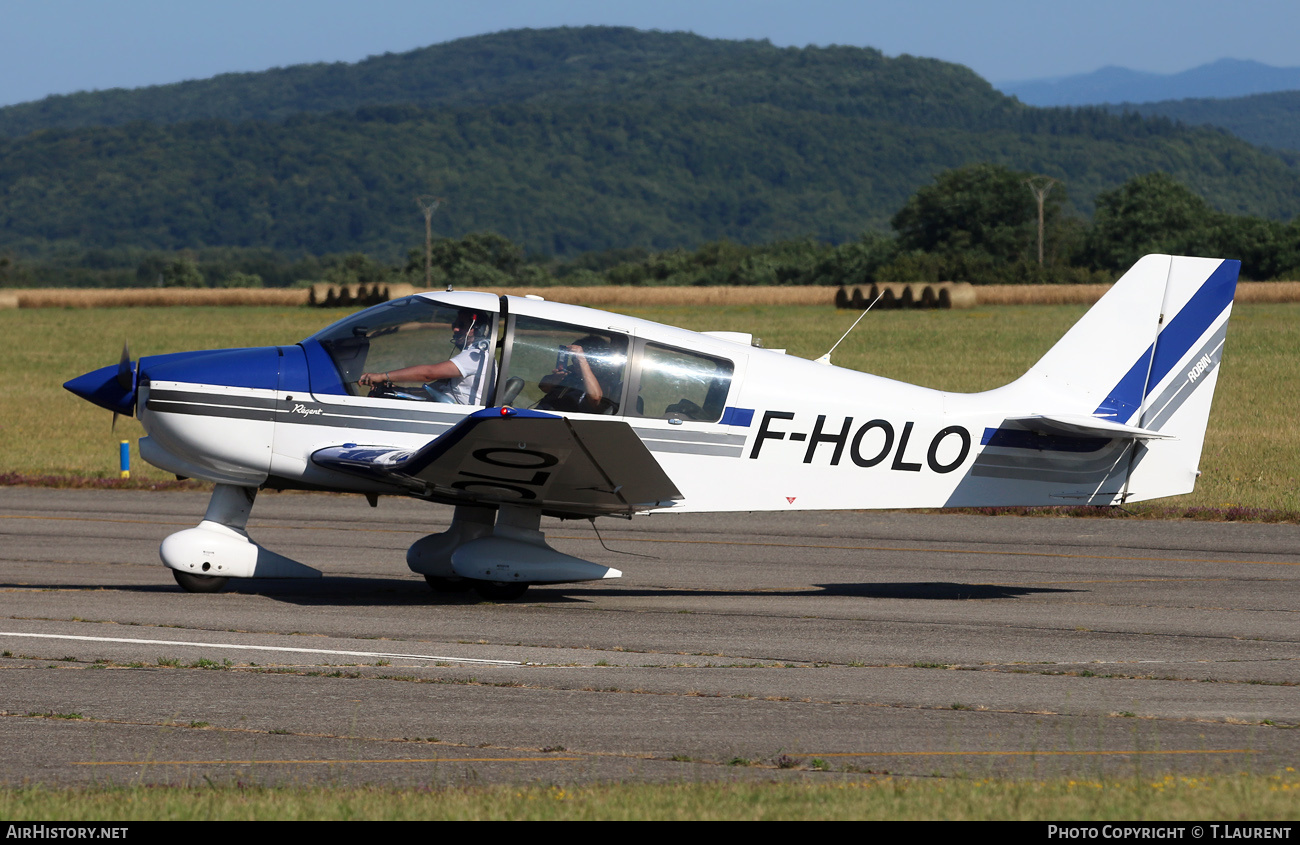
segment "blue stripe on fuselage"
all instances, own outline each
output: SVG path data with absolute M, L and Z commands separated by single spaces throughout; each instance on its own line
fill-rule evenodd
M 730 425 L 740 427 L 750 427 L 754 413 L 754 409 L 747 409 L 729 406 L 724 411 L 719 423 L 725 425 Z

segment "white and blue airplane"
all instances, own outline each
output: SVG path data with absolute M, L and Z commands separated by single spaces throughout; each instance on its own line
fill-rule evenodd
M 67 390 L 118 414 L 137 415 L 147 434 L 139 443 L 141 457 L 160 469 L 216 483 L 204 520 L 163 540 L 160 558 L 187 591 L 216 592 L 231 578 L 317 577 L 321 572 L 254 544 L 245 529 L 258 489 L 308 489 L 405 496 L 455 507 L 451 528 L 415 542 L 406 562 L 437 590 L 475 589 L 487 599 L 516 598 L 530 586 L 620 577 L 620 571 L 558 552 L 545 543 L 540 518 L 628 517 L 647 511 L 709 512 L 1125 503 L 1190 492 L 1195 482 L 1240 264 L 1231 260 L 1151 255 L 1141 259 L 1026 375 L 1003 387 L 971 395 L 929 389 L 754 347 L 746 334 L 691 332 L 639 319 L 530 297 L 452 291 L 417 294 L 360 311 L 293 345 L 150 356 L 93 371 L 65 383 Z

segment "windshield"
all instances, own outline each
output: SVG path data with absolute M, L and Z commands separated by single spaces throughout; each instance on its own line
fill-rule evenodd
M 491 390 L 491 348 L 493 315 L 485 312 L 439 304 L 416 295 L 382 304 L 342 319 L 307 339 L 319 342 L 333 360 L 349 393 L 383 398 L 475 404 Z M 484 364 L 460 363 L 464 378 L 423 383 L 417 378 L 392 380 L 380 385 L 358 384 L 363 373 L 387 374 L 453 360 L 464 363 L 471 358 Z M 466 382 L 462 385 L 442 383 L 447 381 Z M 466 350 L 477 353 L 467 357 Z

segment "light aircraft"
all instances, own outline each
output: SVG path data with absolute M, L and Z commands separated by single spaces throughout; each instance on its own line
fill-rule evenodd
M 218 591 L 231 578 L 319 577 L 319 571 L 263 548 L 250 540 L 245 526 L 259 488 L 339 491 L 415 497 L 456 508 L 449 530 L 419 539 L 407 552 L 407 564 L 437 590 L 475 589 L 487 599 L 518 598 L 529 586 L 620 577 L 620 571 L 552 550 L 539 528 L 542 514 L 563 518 L 627 517 L 652 510 L 700 512 L 1124 503 L 1189 492 L 1194 486 L 1240 262 L 1153 254 L 1140 259 L 1027 374 L 1004 387 L 970 395 L 932 390 L 755 347 L 746 334 L 692 332 L 621 315 L 528 297 L 454 291 L 417 294 L 359 311 L 295 345 L 177 353 L 123 360 L 66 382 L 66 389 L 117 414 L 137 414 L 147 434 L 139 443 L 141 457 L 163 470 L 216 483 L 203 521 L 164 539 L 159 554 L 184 589 Z M 450 358 L 472 362 L 465 379 L 444 379 Z

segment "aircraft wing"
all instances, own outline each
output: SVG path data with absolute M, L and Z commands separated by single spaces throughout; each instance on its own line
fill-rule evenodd
M 541 412 L 508 408 L 477 411 L 417 451 L 353 444 L 324 448 L 313 453 L 311 461 L 322 467 L 390 483 L 438 500 L 474 504 L 507 504 L 537 507 L 550 515 L 569 516 L 625 515 L 670 506 L 682 495 L 628 424 L 620 420 L 571 419 Z

